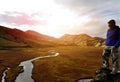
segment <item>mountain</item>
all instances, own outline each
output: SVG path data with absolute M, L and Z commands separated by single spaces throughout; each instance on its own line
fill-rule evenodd
M 53 37 L 42 34 L 39 33 L 31 30 L 25 31 L 24 31 L 17 29 L 12 29 L 7 27 L 1 26 L 0 27 L 0 47 L 42 47 L 55 46 L 62 45 L 62 46 L 64 45 L 69 46 L 73 45 L 74 46 L 93 46 L 97 47 L 104 46 L 105 40 L 105 39 L 98 37 L 92 37 L 86 34 L 82 34 L 74 35 L 66 34 L 60 38 L 57 39 Z
M 9 34 L 9 31 L 13 30 L 6 27 L 0 26 L 0 49 L 4 47 L 4 48 L 13 47 L 25 47 L 29 46 L 25 44 L 21 42 L 21 44 L 18 40 L 18 39 L 15 38 L 17 37 L 13 37 L 11 32 L 11 34 Z M 15 35 L 15 34 L 14 33 L 14 35 Z
M 23 44 L 23 46 L 34 47 L 39 47 L 52 46 L 56 45 L 56 44 L 48 40 L 47 39 L 47 38 L 52 40 L 52 37 L 46 36 L 41 34 L 35 33 L 37 32 L 29 31 L 25 32 L 18 29 L 12 29 L 7 27 L 1 26 L 0 27 L 0 46 L 2 46 L 6 47 L 4 46 L 9 47 L 15 46 L 18 47 L 16 46 L 21 47 Z
M 86 34 L 83 34 L 75 35 L 66 34 L 59 39 L 59 40 L 63 41 L 72 45 L 83 46 L 95 46 L 96 47 L 103 46 L 105 42 L 105 39 L 98 37 L 92 37 Z
M 53 41 L 58 40 L 56 38 L 42 34 L 39 33 L 35 31 L 29 30 L 25 32 L 32 37 L 36 37 L 38 40 L 43 40 L 52 42 Z
M 58 39 L 47 35 L 41 34 L 35 31 L 29 30 L 25 32 L 32 37 L 36 37 L 37 40 L 42 40 L 50 42 L 56 45 L 72 45 L 68 42 L 67 44 L 65 41 L 58 38 Z

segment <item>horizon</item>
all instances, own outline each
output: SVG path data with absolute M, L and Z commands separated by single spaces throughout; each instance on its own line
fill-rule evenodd
M 0 6 L 1 4 L 0 13 L 0 19 L 1 25 L 12 28 L 16 28 L 24 31 L 29 30 L 31 30 L 47 35 L 57 38 L 58 38 L 64 35 L 65 34 L 73 34 L 71 35 L 78 34 L 87 34 L 91 36 L 101 37 L 104 38 L 106 37 L 107 23 L 110 19 L 115 19 L 118 26 L 119 24 L 120 26 L 120 4 L 119 6 L 120 1 L 118 0 L 108 0 L 110 1 L 102 0 L 101 1 L 95 0 L 90 0 L 92 1 L 84 0 L 41 0 L 22 0 L 18 1 L 14 0 L 12 2 L 9 0 L 1 0 Z
M 84 35 L 82 34 L 87 35 L 91 37 L 96 37 L 98 36 L 92 36 L 88 34 L 84 33 L 74 34 L 64 34 L 59 37 L 56 37 L 45 34 L 32 30 L 28 29 L 29 30 L 24 31 L 18 28 L 12 28 L 0 25 L 0 26 L 11 29 L 15 29 L 20 30 L 24 32 L 29 31 L 31 31 L 44 35 L 55 38 L 60 38 L 64 36 L 65 35 L 72 35 L 70 36 L 75 35 Z M 106 39 L 103 37 L 98 37 L 100 38 Z

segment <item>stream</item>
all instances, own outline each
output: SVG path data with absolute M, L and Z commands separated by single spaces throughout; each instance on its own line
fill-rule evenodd
M 15 81 L 16 82 L 34 82 L 34 80 L 32 78 L 32 72 L 34 65 L 33 67 L 32 61 L 43 58 L 47 58 L 54 57 L 58 56 L 60 54 L 57 52 L 52 52 L 51 51 L 52 55 L 42 56 L 38 57 L 25 61 L 21 62 L 19 65 L 19 66 L 23 66 L 23 68 L 24 72 L 20 73 L 17 77 Z M 3 79 L 7 76 L 6 75 L 5 73 L 10 70 L 8 69 L 6 69 L 3 73 L 2 82 L 5 82 L 5 79 Z
M 30 77 L 32 76 L 32 72 L 33 66 L 32 61 L 42 58 L 46 58 L 58 56 L 59 54 L 60 53 L 56 53 L 53 55 L 43 56 L 31 59 L 32 60 L 26 60 L 28 61 L 21 62 L 19 66 L 23 66 L 24 72 L 19 74 L 18 77 L 17 77 L 15 82 L 34 82 L 34 80 Z
M 6 67 L 8 68 L 3 72 L 2 81 L 0 82 L 5 82 L 6 72 L 9 71 L 10 68 Z
M 81 79 L 76 82 L 89 82 L 93 79 L 91 78 L 87 78 L 85 79 Z

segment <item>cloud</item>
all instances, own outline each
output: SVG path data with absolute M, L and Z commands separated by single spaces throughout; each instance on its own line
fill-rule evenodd
M 102 21 L 94 20 L 93 21 L 89 21 L 82 25 L 83 26 L 79 25 L 73 28 L 69 29 L 69 32 L 67 33 L 74 34 L 78 34 L 85 33 L 92 36 L 100 37 L 104 37 L 105 39 L 105 35 L 107 30 L 107 23 L 104 24 L 104 25 L 100 22 Z
M 111 14 L 116 15 L 116 14 L 120 16 L 119 13 L 120 15 L 120 8 L 119 10 L 120 6 L 119 4 L 120 2 L 119 0 L 113 0 L 115 1 L 111 0 L 107 1 L 109 0 L 55 0 L 55 2 L 62 5 L 67 7 L 72 10 L 78 13 L 79 14 L 84 15 L 88 14 L 86 15 L 102 15 L 100 16 L 104 15 L 107 16 L 105 15 L 112 16 Z
M 0 11 L 0 23 L 2 24 L 11 26 L 25 30 L 30 29 L 35 30 L 35 29 L 40 32 L 53 35 L 69 33 L 73 34 L 84 33 L 89 33 L 90 35 L 97 36 L 105 36 L 104 34 L 106 33 L 107 27 L 107 21 L 111 20 L 109 19 L 114 19 L 116 20 L 118 25 L 120 24 L 120 4 L 119 6 L 120 0 L 22 0 L 16 1 L 18 0 L 13 0 L 12 2 L 9 0 L 1 0 L 0 6 L 1 4 Z
M 31 26 L 36 25 L 43 24 L 46 22 L 43 20 L 44 21 L 40 20 L 42 21 L 34 19 L 35 16 L 39 16 L 39 14 L 38 13 L 34 13 L 30 15 L 24 13 L 18 12 L 5 12 L 4 14 L 0 14 L 0 21 L 1 23 L 5 23 L 11 25 L 19 26 L 23 25 L 27 25 Z
M 110 1 L 106 0 L 55 0 L 56 3 L 59 4 L 68 8 L 77 14 L 78 14 L 79 17 L 83 16 L 87 16 L 91 17 L 91 20 L 87 22 L 83 25 L 82 25 L 82 29 L 78 29 L 81 27 L 81 25 L 78 26 L 70 30 L 72 30 L 72 33 L 83 33 L 81 32 L 87 33 L 94 36 L 100 36 L 105 37 L 106 32 L 107 28 L 107 21 L 111 19 L 115 19 L 116 20 L 118 25 L 120 24 L 120 4 L 119 6 L 120 1 L 118 0 L 108 0 Z

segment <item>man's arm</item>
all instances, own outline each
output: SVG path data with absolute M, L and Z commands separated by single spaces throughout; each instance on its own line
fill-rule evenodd
M 120 45 L 120 27 L 118 30 L 118 35 L 119 39 L 114 46 L 117 47 L 119 47 Z

